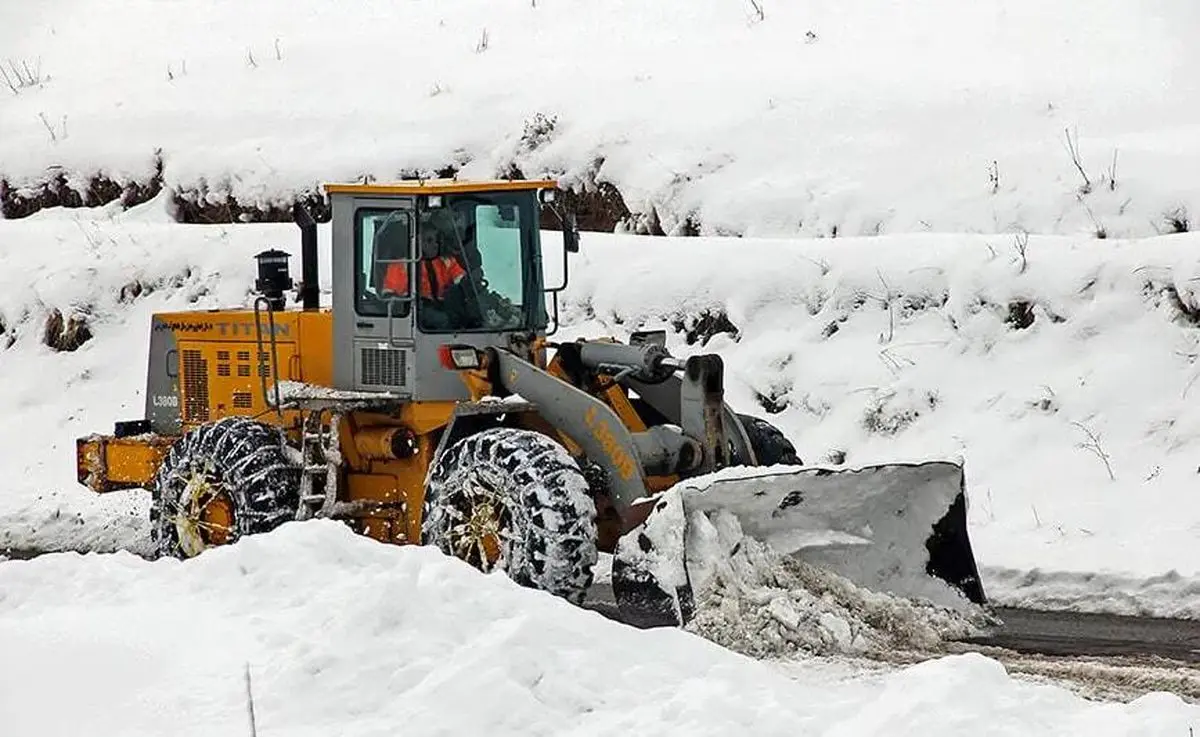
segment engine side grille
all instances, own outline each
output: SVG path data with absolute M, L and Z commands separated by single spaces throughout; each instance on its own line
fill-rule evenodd
M 182 350 L 182 378 L 184 397 L 184 403 L 182 417 L 183 422 L 188 423 L 206 422 L 209 418 L 208 363 L 199 350 Z
M 251 393 L 238 391 L 233 393 L 232 398 L 233 407 L 239 409 L 248 409 L 252 408 L 252 397 Z
M 396 350 L 373 348 L 361 348 L 361 381 L 362 385 L 402 387 L 406 385 L 406 374 L 407 352 L 402 350 Z

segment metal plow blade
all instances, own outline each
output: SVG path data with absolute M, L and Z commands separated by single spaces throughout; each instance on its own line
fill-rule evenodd
M 793 556 L 841 575 L 862 588 L 924 600 L 956 609 L 987 603 L 967 532 L 963 466 L 952 462 L 934 461 L 839 470 L 817 468 L 783 469 L 730 468 L 714 475 L 681 483 L 651 501 L 656 507 L 643 524 L 622 536 L 614 557 L 612 589 L 624 620 L 639 626 L 680 626 L 690 620 L 695 610 L 694 594 L 714 568 L 714 558 L 731 555 L 738 547 L 738 535 L 765 542 L 774 552 Z M 740 527 L 731 540 L 728 534 L 730 515 Z M 714 522 L 725 531 L 719 543 L 711 533 Z

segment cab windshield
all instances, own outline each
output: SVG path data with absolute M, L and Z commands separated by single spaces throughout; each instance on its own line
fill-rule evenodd
M 362 228 L 364 264 L 371 263 L 370 277 L 362 281 L 383 301 L 403 296 L 404 308 L 415 301 L 417 326 L 424 332 L 495 332 L 533 329 L 545 325 L 546 318 L 541 286 L 541 267 L 538 243 L 538 211 L 533 191 L 441 195 L 415 213 L 376 213 L 379 223 Z M 393 316 L 407 315 L 409 310 L 394 308 Z M 411 235 L 415 246 L 410 257 L 407 245 Z M 385 247 L 392 233 L 395 247 Z
M 540 311 L 534 309 L 541 301 L 540 266 L 536 258 L 536 214 L 531 193 L 516 192 L 445 196 L 440 207 L 425 208 L 418 213 L 418 261 L 416 278 L 418 295 L 417 322 L 423 332 L 483 331 L 488 332 L 519 330 L 532 327 Z

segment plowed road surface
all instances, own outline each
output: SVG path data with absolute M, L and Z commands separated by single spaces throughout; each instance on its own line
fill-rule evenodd
M 1056 656 L 1119 657 L 1149 656 L 1200 665 L 1200 620 L 1185 620 L 1003 608 L 995 608 L 994 614 L 1003 621 L 1003 625 L 983 636 L 963 641 L 968 644 L 1029 654 Z M 620 619 L 609 586 L 595 585 L 585 605 L 613 619 Z

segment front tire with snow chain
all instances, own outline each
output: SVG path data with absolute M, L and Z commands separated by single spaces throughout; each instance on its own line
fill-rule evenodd
M 292 458 L 283 433 L 279 428 L 244 417 L 227 417 L 189 431 L 173 444 L 160 466 L 152 484 L 151 533 L 156 551 L 161 557 L 192 558 L 212 546 L 232 543 L 246 535 L 268 532 L 296 516 L 301 469 Z
M 502 570 L 519 585 L 542 590 L 581 605 L 592 579 L 597 558 L 595 507 L 589 493 L 588 484 L 575 461 L 560 444 L 540 433 L 515 428 L 491 428 L 457 441 L 438 458 L 428 480 L 423 511 L 422 542 L 461 559 L 483 571 Z

